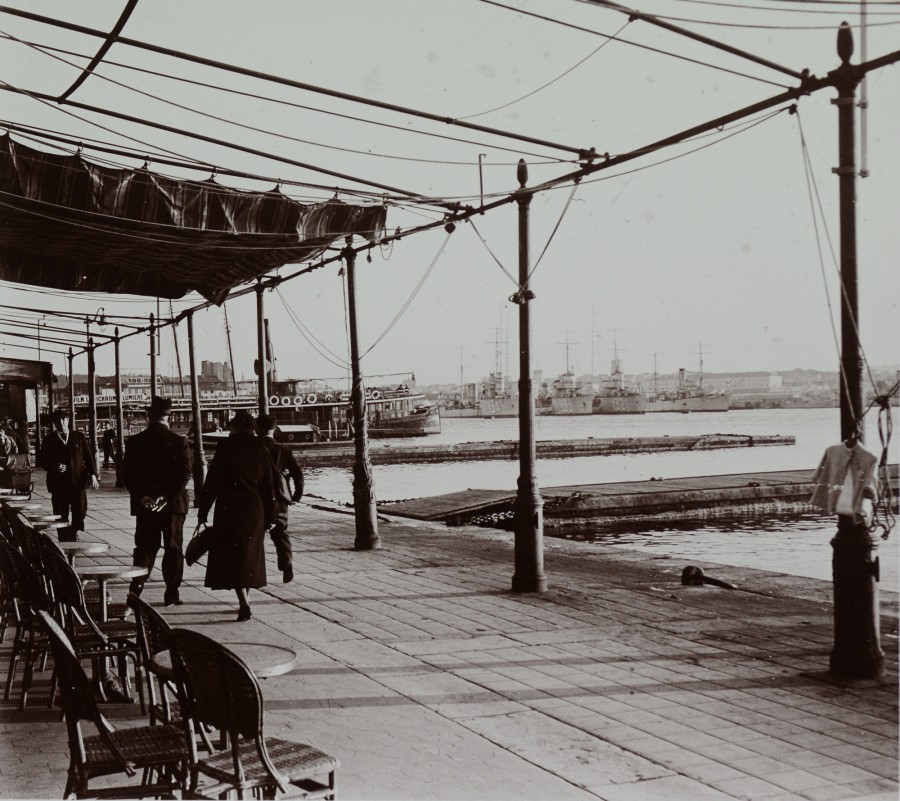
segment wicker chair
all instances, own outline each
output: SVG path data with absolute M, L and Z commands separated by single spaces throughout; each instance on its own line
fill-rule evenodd
M 200 760 L 193 738 L 188 738 L 190 753 L 190 782 L 186 792 L 197 798 L 216 798 L 234 792 L 241 799 L 247 794 L 273 799 L 278 792 L 298 791 L 302 797 L 332 799 L 336 797 L 335 773 L 339 765 L 338 760 L 308 745 L 265 736 L 263 699 L 258 681 L 246 664 L 225 646 L 202 634 L 186 629 L 173 629 L 170 633 L 170 649 L 182 700 L 186 731 L 190 733 L 193 722 L 209 725 L 227 735 L 227 747 Z
M 128 606 L 134 612 L 143 671 L 146 679 L 150 720 L 154 726 L 158 721 L 169 723 L 181 716 L 172 707 L 169 695 L 176 696 L 174 669 L 166 665 L 162 665 L 154 660 L 154 656 L 169 649 L 168 636 L 171 628 L 162 616 L 136 594 L 128 593 Z M 159 689 L 159 701 L 156 692 L 157 684 Z
M 13 605 L 15 629 L 10 656 L 4 695 L 5 701 L 10 699 L 15 676 L 20 662 L 24 665 L 19 706 L 20 710 L 25 709 L 35 666 L 39 661 L 43 664 L 47 643 L 36 617 L 37 611 L 50 608 L 41 578 L 27 560 L 15 547 L 4 541 L 0 541 L 0 580 L 10 593 Z
M 141 654 L 137 639 L 137 628 L 132 621 L 114 620 L 97 622 L 93 618 L 85 602 L 81 581 L 65 557 L 51 548 L 45 548 L 42 553 L 44 574 L 49 584 L 52 603 L 53 616 L 63 629 L 80 659 L 90 659 L 94 664 L 94 673 L 98 678 L 103 675 L 106 660 L 114 658 L 118 664 L 119 678 L 126 693 L 129 687 L 127 664 L 128 658 L 133 662 L 135 679 L 142 713 L 146 713 L 141 668 Z M 55 695 L 51 692 L 51 704 Z M 102 695 L 102 685 L 99 689 Z
M 163 797 L 175 798 L 175 790 L 183 790 L 187 773 L 188 748 L 182 729 L 176 725 L 140 726 L 116 730 L 100 713 L 89 678 L 84 671 L 69 639 L 48 613 L 42 611 L 37 614 L 49 638 L 59 682 L 61 702 L 68 732 L 70 759 L 64 797 L 123 798 Z M 141 783 L 89 789 L 89 781 L 95 777 L 123 774 L 134 778 L 138 769 L 143 771 Z M 98 735 L 84 736 L 81 729 L 81 721 L 89 721 L 96 726 Z

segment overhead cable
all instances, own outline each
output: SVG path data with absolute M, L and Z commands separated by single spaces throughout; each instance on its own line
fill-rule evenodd
M 263 97 L 256 93 L 252 93 L 189 78 L 127 64 L 107 59 L 104 64 L 149 75 L 229 94 L 260 100 L 292 108 L 335 117 L 359 123 L 401 131 L 406 134 L 412 134 L 513 153 L 518 157 L 525 155 L 544 160 L 536 163 L 554 163 L 573 160 L 560 158 L 547 159 L 546 155 L 511 148 L 392 124 L 297 103 L 279 98 Z M 475 162 L 418 158 L 343 147 L 332 144 L 283 135 L 239 123 L 178 104 L 105 76 L 97 74 L 98 78 L 164 103 L 192 111 L 200 115 L 225 121 L 238 126 L 287 139 L 291 141 L 336 151 L 373 157 L 424 163 L 470 166 Z M 9 39 L 69 64 L 66 60 L 52 54 L 57 52 L 80 58 L 79 53 L 21 39 L 1 31 L 0 38 Z M 509 167 L 516 162 L 508 162 Z
M 74 92 L 94 70 L 103 59 L 110 47 L 114 44 L 137 4 L 138 0 L 128 0 L 127 4 L 113 29 L 107 34 L 103 43 L 91 61 L 69 88 L 58 97 L 60 101 L 64 100 Z
M 779 83 L 752 75 L 716 65 L 651 46 L 621 38 L 616 38 L 618 43 L 627 45 L 659 54 L 689 63 L 763 83 L 784 88 L 785 84 Z M 588 28 L 532 12 L 492 0 L 479 0 L 484 3 L 502 8 L 575 30 L 610 39 L 610 35 Z
M 228 142 L 224 140 L 138 117 L 121 112 L 65 99 L 62 103 L 79 109 L 154 128 L 234 150 L 288 164 L 297 167 L 385 190 L 409 197 L 424 197 L 417 193 L 380 183 L 349 175 L 282 156 L 255 148 Z M 52 96 L 13 86 L 0 80 L 0 89 L 20 94 L 50 103 L 57 102 Z
M 123 44 L 198 64 L 335 98 L 394 112 L 503 137 L 577 154 L 580 159 L 594 158 L 594 150 L 576 147 L 489 127 L 452 118 L 306 83 L 246 68 L 121 36 L 118 41 Z M 5 13 L 92 36 L 104 38 L 104 33 L 91 28 L 6 6 L 0 6 L 0 13 Z
M 628 15 L 633 19 L 638 19 L 731 54 L 788 75 L 797 79 L 803 79 L 807 73 L 797 71 L 721 42 L 670 24 L 653 15 L 647 14 L 616 3 L 611 0 L 579 0 L 579 2 L 605 7 Z

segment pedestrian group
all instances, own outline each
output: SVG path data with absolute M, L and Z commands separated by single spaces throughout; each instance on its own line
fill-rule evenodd
M 302 498 L 304 487 L 303 473 L 290 450 L 274 441 L 276 423 L 269 414 L 256 419 L 245 411 L 238 411 L 228 423 L 229 437 L 218 443 L 198 500 L 198 528 L 205 525 L 213 508 L 213 535 L 210 540 L 204 585 L 213 590 L 234 590 L 238 603 L 237 621 L 252 619 L 249 591 L 267 586 L 264 549 L 265 535 L 268 530 L 277 553 L 277 563 L 285 584 L 293 579 L 292 547 L 288 530 L 288 507 Z M 140 596 L 162 549 L 161 568 L 166 606 L 183 604 L 180 592 L 184 571 L 184 524 L 189 506 L 188 487 L 194 460 L 188 439 L 168 428 L 172 401 L 155 395 L 146 409 L 147 427 L 127 440 L 122 463 L 122 477 L 130 498 L 130 513 L 135 519 L 133 564 L 147 568 L 147 574 L 132 581 L 130 591 Z M 45 469 L 54 512 L 66 525 L 58 530 L 59 540 L 76 540 L 83 530 L 87 506 L 86 487 L 99 487 L 98 465 L 85 435 L 70 425 L 69 411 L 59 408 L 52 416 L 54 431 L 44 439 L 37 461 Z

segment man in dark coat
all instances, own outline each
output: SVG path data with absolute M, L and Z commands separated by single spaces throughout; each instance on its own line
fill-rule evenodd
M 274 495 L 274 521 L 269 533 L 276 550 L 278 565 L 278 569 L 282 571 L 284 584 L 293 580 L 292 551 L 290 536 L 287 531 L 288 519 L 288 507 L 301 500 L 304 489 L 304 479 L 302 470 L 289 449 L 273 440 L 276 427 L 275 419 L 266 413 L 257 417 L 257 425 L 263 444 L 269 452 L 273 463 Z M 293 480 L 293 492 L 289 489 L 288 477 Z M 283 490 L 279 491 L 279 486 L 283 486 Z
M 76 541 L 80 532 L 84 530 L 84 524 L 87 508 L 86 488 L 89 483 L 94 490 L 99 486 L 98 472 L 94 455 L 84 434 L 77 430 L 69 428 L 70 411 L 58 408 L 53 415 L 54 430 L 44 439 L 37 461 L 38 465 L 47 471 L 47 488 L 51 495 L 53 513 L 61 516 L 70 525 L 58 529 L 59 541 Z
M 148 567 L 148 576 L 133 579 L 130 590 L 139 596 L 153 567 L 160 547 L 164 549 L 161 568 L 165 585 L 164 602 L 166 606 L 181 605 L 180 591 L 183 575 L 183 527 L 189 504 L 187 486 L 191 473 L 191 459 L 187 439 L 167 428 L 172 404 L 171 400 L 155 396 L 147 409 L 148 427 L 128 439 L 124 457 L 123 470 L 124 483 L 129 492 L 131 514 L 136 517 L 135 540 L 133 564 Z

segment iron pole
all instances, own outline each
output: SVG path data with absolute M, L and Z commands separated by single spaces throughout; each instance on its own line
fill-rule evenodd
M 525 187 L 528 175 L 526 162 L 520 158 L 517 169 L 519 188 L 516 194 L 518 211 L 519 261 L 519 289 L 512 299 L 519 307 L 519 451 L 520 471 L 514 511 L 514 558 L 515 570 L 512 580 L 512 591 L 517 592 L 544 592 L 548 588 L 543 566 L 542 500 L 536 477 L 536 449 L 534 435 L 534 401 L 530 359 L 530 302 L 535 298 L 529 287 L 529 211 L 532 195 Z
M 194 506 L 198 508 L 205 477 L 205 470 L 206 464 L 203 444 L 198 373 L 196 369 L 196 362 L 193 320 L 193 312 L 189 312 L 187 316 L 187 323 L 189 358 L 189 366 L 191 381 L 192 420 L 193 447 L 192 460 L 194 491 Z
M 862 415 L 862 363 L 859 339 L 856 221 L 855 92 L 860 76 L 849 62 L 854 50 L 851 27 L 846 22 L 841 24 L 837 38 L 837 51 L 842 63 L 834 73 L 839 97 L 832 101 L 838 108 L 839 136 L 839 166 L 834 170 L 839 176 L 840 222 L 840 268 L 842 291 L 841 314 L 840 401 L 841 438 L 844 442 L 854 437 L 863 442 Z M 865 521 L 854 516 L 838 515 L 837 533 L 831 542 L 834 604 L 834 645 L 830 657 L 830 671 L 835 676 L 853 679 L 880 678 L 884 669 L 884 655 L 880 647 L 879 601 L 878 596 L 879 562 L 876 553 L 878 544 Z
M 98 454 L 97 427 L 97 408 L 95 386 L 95 367 L 94 344 L 92 337 L 88 337 L 87 359 L 88 363 L 88 418 L 89 446 L 96 461 Z
M 115 327 L 114 350 L 115 372 L 116 412 L 116 435 L 115 454 L 116 488 L 124 487 L 123 463 L 124 451 L 124 414 L 122 392 L 121 367 L 120 360 L 120 341 L 119 328 Z
M 257 359 L 258 367 L 258 411 L 260 415 L 268 414 L 268 376 L 265 341 L 265 327 L 263 293 L 264 288 L 261 282 L 256 285 L 257 301 L 257 325 L 258 355 Z
M 75 430 L 75 402 L 74 379 L 74 355 L 71 347 L 68 348 L 68 373 L 69 385 L 68 389 L 69 403 L 69 425 L 70 431 Z
M 151 398 L 158 395 L 157 385 L 158 385 L 156 354 L 156 330 L 154 313 L 150 313 L 149 318 L 150 364 L 150 382 Z
M 350 341 L 352 382 L 351 401 L 355 454 L 353 470 L 353 491 L 356 532 L 354 546 L 355 550 L 373 550 L 382 547 L 378 531 L 376 502 L 368 446 L 367 412 L 364 383 L 360 363 L 356 310 L 355 283 L 355 266 L 356 254 L 348 243 L 343 252 L 347 269 L 347 303 Z

